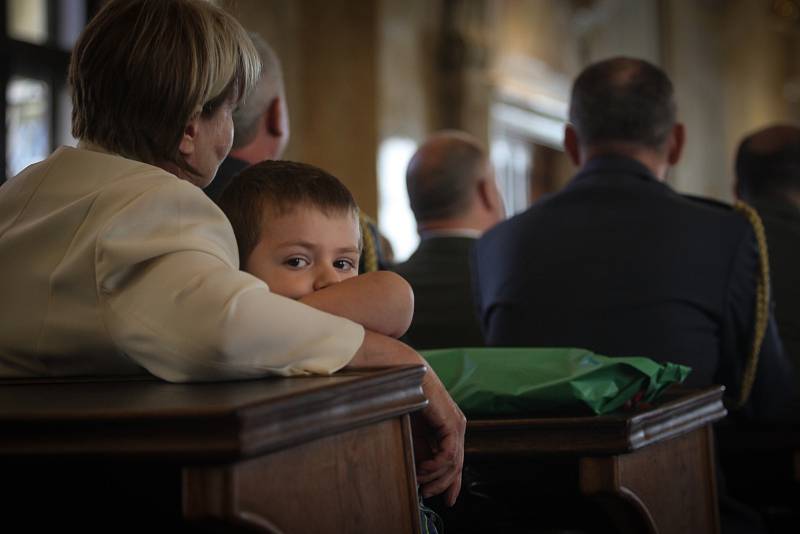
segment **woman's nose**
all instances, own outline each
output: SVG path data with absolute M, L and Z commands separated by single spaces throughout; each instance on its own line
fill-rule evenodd
M 314 290 L 316 291 L 324 288 L 328 286 L 339 282 L 340 280 L 339 275 L 335 268 L 331 265 L 327 265 L 325 266 L 321 266 L 315 274 L 314 285 Z

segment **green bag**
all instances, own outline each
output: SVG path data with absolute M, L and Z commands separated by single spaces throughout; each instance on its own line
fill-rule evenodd
M 669 385 L 683 382 L 691 370 L 689 367 L 671 363 L 658 363 L 645 357 L 605 357 L 580 348 L 487 348 L 433 349 L 421 352 L 467 417 L 519 416 L 546 413 L 570 413 L 591 411 L 596 414 L 613 412 L 632 400 L 651 402 Z

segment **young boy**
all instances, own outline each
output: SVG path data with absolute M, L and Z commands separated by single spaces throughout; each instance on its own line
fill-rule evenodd
M 307 303 L 314 298 L 314 293 L 333 284 L 343 283 L 352 290 L 347 293 L 348 317 L 370 330 L 396 338 L 402 335 L 409 326 L 413 312 L 413 291 L 401 276 L 385 271 L 367 273 L 357 278 L 361 244 L 358 208 L 350 192 L 337 178 L 314 166 L 286 161 L 264 161 L 245 170 L 230 183 L 218 203 L 231 222 L 238 244 L 241 268 L 266 282 L 272 292 Z
M 350 306 L 347 317 L 362 324 L 365 328 L 396 338 L 404 334 L 410 324 L 413 312 L 413 293 L 408 283 L 398 275 L 387 271 L 379 271 L 358 275 L 361 241 L 358 207 L 349 191 L 337 178 L 314 166 L 288 161 L 264 161 L 241 172 L 227 187 L 218 203 L 231 222 L 238 243 L 241 268 L 266 282 L 272 292 L 308 303 L 315 293 L 333 284 L 349 285 L 351 290 L 346 293 Z M 437 516 L 420 502 L 423 531 L 436 533 Z M 417 459 L 430 458 L 430 452 L 415 439 Z

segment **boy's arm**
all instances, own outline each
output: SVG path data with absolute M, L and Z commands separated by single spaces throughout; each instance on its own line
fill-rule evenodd
M 411 348 L 395 339 L 366 330 L 362 344 L 348 365 L 347 368 L 364 368 L 408 364 L 425 365 L 427 370 L 422 385 L 424 393 L 429 402 L 422 412 L 427 434 L 431 442 L 432 458 L 418 463 L 417 468 L 418 481 L 421 482 L 423 498 L 443 493 L 448 506 L 453 506 L 460 491 L 464 453 L 464 439 L 466 420 L 463 414 L 444 387 L 435 372 L 428 366 L 424 359 Z
M 368 330 L 396 338 L 402 336 L 410 325 L 413 313 L 414 297 L 411 287 L 402 277 L 390 271 L 375 271 L 348 279 L 302 297 L 299 301 L 320 310 L 349 319 L 364 326 Z

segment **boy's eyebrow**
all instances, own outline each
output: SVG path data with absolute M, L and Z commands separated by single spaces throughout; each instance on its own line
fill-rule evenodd
M 318 248 L 317 244 L 307 241 L 299 240 L 301 241 L 289 241 L 281 242 L 276 245 L 276 248 L 280 248 L 292 246 L 297 246 L 309 249 L 313 249 Z M 334 250 L 338 253 L 350 252 L 359 253 L 361 248 L 356 245 L 356 246 L 349 247 L 351 246 L 341 247 Z

